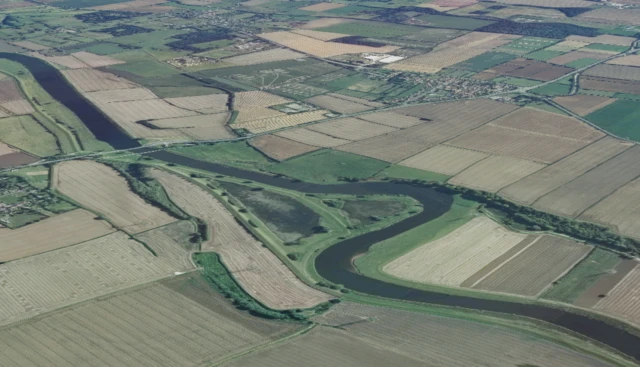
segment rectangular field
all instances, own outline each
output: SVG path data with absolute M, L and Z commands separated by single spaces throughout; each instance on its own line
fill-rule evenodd
M 611 226 L 623 235 L 635 238 L 640 238 L 640 229 L 638 225 L 640 218 L 640 183 L 640 179 L 633 180 L 585 211 L 579 218 L 583 220 L 596 222 Z
M 589 114 L 586 118 L 598 126 L 616 135 L 626 138 L 636 140 L 640 140 L 640 127 L 637 122 L 640 117 L 640 108 L 637 101 L 621 100 L 614 100 L 613 103 L 607 105 L 600 109 Z
M 13 79 L 5 79 L 0 81 L 0 102 L 5 102 L 22 99 L 23 98 L 22 94 L 20 90 Z
M 349 143 L 350 140 L 340 139 L 305 128 L 298 128 L 296 129 L 291 129 L 276 133 L 275 135 L 309 145 L 320 147 L 334 147 Z
M 305 57 L 305 55 L 288 49 L 277 48 L 269 50 L 256 52 L 242 55 L 225 58 L 223 62 L 228 62 L 237 65 L 252 65 L 264 63 L 297 59 Z
M 477 289 L 516 294 L 527 296 L 537 296 L 542 292 L 554 281 L 563 275 L 572 268 L 592 250 L 591 246 L 582 245 L 570 240 L 559 237 L 543 235 L 538 241 L 510 260 L 498 267 L 495 271 L 479 282 L 473 288 Z
M 91 161 L 76 160 L 59 163 L 53 167 L 51 184 L 54 189 L 91 210 L 102 214 L 116 227 L 128 233 L 137 233 L 173 222 L 175 219 L 159 209 L 147 203 L 137 195 L 130 191 L 129 186 L 125 178 L 119 175 L 117 171 L 105 165 Z
M 602 298 L 593 308 L 622 318 L 636 326 L 640 325 L 640 303 L 636 302 L 640 295 L 640 270 L 637 264 L 634 269 L 621 281 L 611 290 L 607 293 L 606 297 Z
M 467 279 L 513 247 L 526 239 L 527 235 L 510 231 L 486 217 L 477 217 L 449 234 L 433 242 L 425 244 L 395 259 L 384 266 L 383 271 L 399 278 L 421 283 L 430 283 L 451 286 L 459 286 Z
M 265 135 L 251 140 L 249 144 L 271 158 L 272 158 L 278 161 L 282 161 L 299 155 L 318 150 L 319 148 L 301 143 L 278 136 L 274 135 Z
M 605 64 L 601 64 L 586 70 L 584 73 L 585 76 L 625 80 L 634 81 L 640 81 L 640 68 L 630 66 L 626 66 Z
M 160 182 L 175 203 L 188 213 L 203 220 L 208 224 L 211 236 L 202 246 L 202 251 L 213 251 L 220 254 L 225 265 L 244 290 L 269 308 L 279 309 L 309 308 L 332 298 L 327 295 L 308 286 L 299 279 L 278 257 L 256 240 L 236 220 L 223 204 L 201 188 L 180 177 L 158 170 L 152 170 L 152 176 Z
M 0 265 L 0 275 L 4 285 L 0 289 L 0 325 L 5 325 L 106 294 L 173 275 L 175 272 L 188 270 L 192 268 L 191 262 L 184 263 L 183 259 L 186 251 L 178 247 L 165 248 L 163 243 L 148 244 L 160 255 L 155 256 L 141 244 L 122 232 L 116 232 L 109 235 L 73 246 L 25 258 Z
M 123 89 L 103 90 L 85 93 L 92 99 L 103 103 L 133 101 L 155 99 L 159 98 L 147 88 L 132 88 L 130 89 Z
M 6 262 L 68 246 L 108 234 L 116 230 L 108 222 L 101 220 L 97 220 L 95 214 L 82 209 L 77 209 L 42 220 L 33 224 L 14 229 L 0 228 L 0 262 Z
M 524 78 L 542 81 L 550 81 L 560 77 L 572 71 L 573 69 L 567 67 L 555 65 L 540 61 L 530 60 L 522 58 L 518 58 L 504 63 L 485 71 L 488 72 L 508 76 Z
M 623 46 L 630 46 L 637 40 L 632 37 L 626 37 L 622 36 L 610 35 L 604 34 L 606 35 L 599 35 L 595 37 L 578 36 L 574 35 L 567 37 L 567 40 L 572 40 L 580 42 L 590 43 L 594 43 L 609 44 Z
M 581 51 L 573 51 L 562 55 L 558 56 L 548 60 L 550 63 L 564 65 L 569 64 L 575 61 L 583 59 L 604 60 L 609 56 L 606 54 L 597 52 Z
M 41 318 L 20 323 L 13 327 L 0 330 L 0 349 L 5 350 L 3 365 L 8 367 L 27 366 L 38 367 L 87 365 L 89 360 L 91 366 L 152 367 L 186 367 L 208 365 L 249 348 L 278 339 L 296 331 L 301 325 L 261 319 L 238 310 L 228 301 L 215 292 L 198 275 L 185 275 L 169 280 L 155 283 L 147 287 L 120 293 L 114 296 L 85 303 Z
M 607 106 L 615 102 L 616 100 L 612 98 L 589 95 L 581 95 L 578 94 L 570 96 L 560 96 L 552 99 L 557 103 L 575 113 L 581 116 L 585 116 L 591 113 Z
M 480 152 L 457 148 L 444 145 L 438 145 L 404 160 L 399 163 L 400 165 L 449 175 L 454 175 L 458 173 L 479 161 L 488 157 L 490 155 Z
M 509 157 L 493 155 L 476 163 L 450 179 L 449 183 L 490 192 L 496 192 L 505 187 L 545 167 L 545 165 L 540 163 Z
M 65 70 L 61 72 L 67 79 L 72 84 L 81 91 L 86 92 L 105 90 L 136 88 L 139 87 L 134 83 L 129 81 L 121 77 L 108 73 L 92 69 L 78 69 L 76 70 Z
M 630 55 L 618 58 L 613 59 L 606 62 L 606 64 L 619 65 L 635 67 L 640 67 L 640 55 L 635 54 L 637 55 Z
M 33 107 L 30 102 L 25 99 L 16 100 L 0 103 L 0 106 L 4 109 L 10 112 L 14 115 L 25 115 L 34 113 L 35 111 Z
M 304 53 L 319 57 L 331 57 L 339 55 L 361 53 L 369 52 L 374 53 L 386 53 L 391 52 L 399 48 L 398 46 L 387 46 L 375 47 L 347 44 L 320 40 L 295 33 L 286 31 L 280 31 L 278 32 L 264 33 L 257 35 L 259 37 L 295 50 Z
M 224 112 L 228 110 L 227 104 L 229 97 L 227 94 L 210 94 L 208 95 L 194 96 L 186 97 L 166 98 L 165 101 L 174 106 L 184 109 L 206 113 Z
M 366 111 L 372 109 L 372 107 L 357 103 L 326 95 L 322 95 L 307 99 L 305 101 L 318 106 L 325 109 L 337 112 L 343 114 L 349 114 Z
M 397 129 L 384 125 L 374 123 L 354 118 L 342 118 L 309 126 L 308 129 L 322 133 L 336 138 L 355 141 L 356 140 L 361 140 L 388 133 L 397 130 Z
M 633 144 L 620 141 L 610 137 L 605 137 L 545 168 L 501 190 L 500 194 L 512 200 L 529 205 L 536 201 L 540 197 L 552 191 L 594 168 L 600 164 L 630 148 Z
M 409 116 L 394 112 L 374 112 L 374 113 L 359 115 L 358 118 L 364 120 L 393 127 L 400 128 L 406 128 L 420 124 L 425 122 L 416 117 Z
M 234 129 L 245 129 L 253 133 L 258 133 L 276 130 L 278 129 L 295 126 L 311 122 L 325 119 L 328 111 L 324 110 L 314 110 L 316 111 L 303 112 L 289 115 L 285 115 L 239 123 L 233 124 Z
M 86 51 L 82 51 L 70 54 L 77 59 L 93 68 L 103 67 L 112 65 L 123 64 L 126 62 L 107 56 L 94 54 Z
M 233 109 L 241 111 L 240 110 L 257 107 L 266 107 L 291 102 L 291 100 L 274 94 L 262 91 L 248 91 L 244 92 L 238 92 L 233 95 Z
M 562 186 L 537 200 L 533 205 L 534 208 L 571 217 L 576 217 L 593 205 L 640 175 L 640 146 L 635 145 L 620 154 L 601 164 L 568 183 Z
M 635 94 L 640 94 L 640 81 L 630 81 L 615 79 L 582 75 L 579 77 L 580 89 L 590 90 L 594 90 Z
M 520 38 L 520 36 L 508 35 L 496 33 L 472 32 L 467 34 L 443 43 L 439 45 L 432 51 L 422 55 L 415 56 L 387 66 L 385 68 L 396 70 L 429 73 L 435 73 L 445 68 L 462 62 L 484 53 L 485 52 L 508 43 L 515 39 Z

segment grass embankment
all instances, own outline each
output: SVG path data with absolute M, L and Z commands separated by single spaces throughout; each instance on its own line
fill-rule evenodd
M 60 147 L 61 153 L 71 153 L 83 150 L 92 151 L 112 149 L 109 145 L 96 139 L 89 130 L 76 115 L 56 100 L 43 89 L 37 82 L 29 71 L 19 63 L 4 59 L 0 59 L 0 72 L 7 74 L 17 81 L 19 86 L 26 98 L 32 105 L 36 111 L 32 116 L 54 135 Z

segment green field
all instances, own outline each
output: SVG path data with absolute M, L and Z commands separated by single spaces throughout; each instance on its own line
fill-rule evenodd
M 591 65 L 598 62 L 599 60 L 588 58 L 585 58 L 573 61 L 566 64 L 564 65 L 566 66 L 578 69 Z
M 521 78 L 509 77 L 500 76 L 491 80 L 494 82 L 498 82 L 518 86 L 526 87 L 530 86 L 534 86 L 541 83 L 541 82 L 533 80 Z
M 583 48 L 586 49 L 591 49 L 609 51 L 617 52 L 618 53 L 623 52 L 629 49 L 629 47 L 616 45 L 604 44 L 593 43 Z
M 463 62 L 456 64 L 451 67 L 457 68 L 479 72 L 480 71 L 485 70 L 516 58 L 516 55 L 500 52 L 485 52 L 485 53 L 467 60 Z
M 232 143 L 220 143 L 213 145 L 198 145 L 189 147 L 169 149 L 170 151 L 199 160 L 255 170 L 264 168 L 273 163 L 270 160 L 260 153 L 251 147 L 245 142 L 234 142 Z
M 377 160 L 343 152 L 330 150 L 324 150 L 319 152 L 305 155 L 300 157 L 291 159 L 285 162 L 274 165 L 267 168 L 271 172 L 281 174 L 307 182 L 313 182 L 322 183 L 339 181 L 339 178 L 346 178 L 363 179 L 375 176 L 379 172 L 388 167 L 388 163 Z
M 416 17 L 423 22 L 423 24 L 431 27 L 444 28 L 448 28 L 464 30 L 473 30 L 495 23 L 491 21 L 471 18 L 427 14 Z
M 621 258 L 613 253 L 596 247 L 591 253 L 576 266 L 555 285 L 544 293 L 541 297 L 561 302 L 572 303 L 585 291 L 603 275 L 614 268 Z
M 97 6 L 101 6 L 118 3 L 129 1 L 130 0 L 64 0 L 58 1 L 55 5 L 60 7 L 77 8 L 84 8 Z
M 559 82 L 548 84 L 538 88 L 531 90 L 534 93 L 541 95 L 550 96 L 564 95 L 569 94 L 571 89 L 571 85 L 564 84 Z
M 586 119 L 592 122 L 602 128 L 616 135 L 638 141 L 640 141 L 640 125 L 638 122 L 640 119 L 640 107 L 636 101 L 619 100 L 609 105 L 586 116 Z
M 501 51 L 506 52 L 514 53 L 520 55 L 526 54 L 531 52 L 545 48 L 549 46 L 558 42 L 558 40 L 554 39 L 535 37 L 522 37 L 507 44 L 497 49 Z
M 37 121 L 29 114 L 24 116 L 17 116 L 4 118 L 0 119 L 0 136 L 2 141 L 40 157 L 44 157 L 54 155 L 60 153 L 55 136 L 48 131 Z
M 409 167 L 398 165 L 392 165 L 379 173 L 375 176 L 381 179 L 397 179 L 412 180 L 435 181 L 443 182 L 447 180 L 450 176 L 433 172 L 421 170 Z

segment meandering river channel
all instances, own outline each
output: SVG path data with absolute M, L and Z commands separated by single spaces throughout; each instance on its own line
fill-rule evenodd
M 411 196 L 424 206 L 424 211 L 386 228 L 345 240 L 325 250 L 316 258 L 315 265 L 319 274 L 328 280 L 359 292 L 394 299 L 517 315 L 544 321 L 586 336 L 598 341 L 640 361 L 640 337 L 621 328 L 601 320 L 543 305 L 481 299 L 468 296 L 452 295 L 415 289 L 367 277 L 356 272 L 350 260 L 355 256 L 364 253 L 374 244 L 397 235 L 438 217 L 448 211 L 453 200 L 450 196 L 433 190 L 388 182 L 350 183 L 330 185 L 311 184 L 274 177 L 269 175 L 196 160 L 170 152 L 143 148 L 139 151 L 160 160 L 199 169 L 305 193 L 332 193 L 361 195 L 376 194 L 403 195 Z M 98 138 L 118 149 L 135 147 L 139 144 L 125 134 L 69 84 L 55 68 L 42 60 L 27 56 L 0 52 L 0 57 L 21 63 L 28 69 L 47 92 L 75 113 Z

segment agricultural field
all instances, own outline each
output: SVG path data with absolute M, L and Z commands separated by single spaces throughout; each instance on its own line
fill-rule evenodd
M 397 129 L 384 125 L 378 124 L 355 118 L 343 118 L 326 122 L 310 125 L 307 129 L 328 135 L 340 139 L 349 140 L 353 141 L 367 139 L 372 137 L 389 133 L 397 130 Z
M 450 183 L 473 188 L 489 192 L 496 192 L 503 188 L 515 182 L 544 168 L 544 164 L 521 159 L 497 155 L 493 155 L 478 162 L 463 170 L 449 180 Z
M 0 247 L 1 251 L 0 262 L 11 261 L 83 242 L 111 233 L 116 230 L 108 222 L 96 218 L 94 214 L 82 209 L 77 209 L 62 214 L 56 215 L 38 222 L 15 229 L 0 228 Z
M 590 76 L 586 75 L 580 75 L 579 81 L 581 90 L 588 90 L 623 93 L 640 94 L 640 81 L 629 81 L 617 79 Z
M 339 146 L 351 142 L 348 140 L 336 138 L 307 128 L 297 128 L 295 129 L 291 129 L 276 133 L 275 135 L 281 137 L 286 138 L 301 143 L 318 147 L 322 147 L 326 148 Z
M 243 288 L 247 292 L 269 308 L 279 310 L 297 308 L 309 308 L 328 300 L 329 296 L 306 285 L 274 254 L 254 238 L 214 196 L 196 185 L 182 178 L 160 170 L 153 170 L 151 176 L 161 183 L 174 203 L 191 215 L 201 219 L 209 226 L 209 237 L 201 246 L 203 251 L 214 251 L 219 254 L 228 270 Z
M 640 278 L 640 271 L 637 264 L 616 286 L 607 293 L 606 297 L 602 298 L 593 308 L 611 314 L 616 315 L 637 326 L 640 322 L 640 311 L 636 302 L 640 289 L 638 286 Z
M 334 111 L 343 114 L 349 114 L 366 111 L 372 109 L 371 107 L 358 103 L 349 101 L 331 96 L 327 95 L 321 95 L 323 96 L 318 96 L 305 100 L 307 102 L 328 110 Z
M 425 122 L 416 117 L 404 115 L 399 113 L 391 112 L 375 112 L 370 114 L 363 114 L 358 116 L 358 118 L 364 120 L 397 128 L 406 128 L 420 124 Z
M 619 141 L 610 137 L 605 137 L 566 157 L 551 165 L 544 168 L 501 190 L 500 194 L 512 200 L 529 205 L 542 196 L 577 178 L 583 174 L 612 158 L 633 146 L 632 144 Z
M 35 119 L 29 114 L 24 116 L 17 116 L 0 118 L 0 140 L 14 147 L 39 157 L 45 157 L 61 153 L 55 136 L 43 127 L 40 122 Z
M 5 325 L 103 295 L 174 275 L 175 272 L 189 270 L 194 266 L 190 262 L 184 262 L 185 250 L 177 245 L 160 243 L 146 244 L 160 255 L 156 256 L 141 243 L 134 240 L 121 231 L 76 245 L 2 264 L 0 268 L 5 285 L 1 290 L 4 305 L 0 311 L 0 325 Z M 34 275 L 29 277 L 23 277 L 26 272 Z
M 613 227 L 618 232 L 626 236 L 636 238 L 640 238 L 640 230 L 637 226 L 637 222 L 639 218 L 640 211 L 637 207 L 636 202 L 640 197 L 640 180 L 636 179 L 626 184 L 610 195 L 604 198 L 581 214 L 579 218 L 583 220 L 600 223 Z
M 585 71 L 583 75 L 596 78 L 604 78 L 625 80 L 632 81 L 640 81 L 640 68 L 629 66 L 619 65 L 601 64 L 596 66 Z
M 428 171 L 435 172 L 452 176 L 457 174 L 479 161 L 480 161 L 490 156 L 484 153 L 470 150 L 462 149 L 444 145 L 439 145 L 399 162 L 400 165 Z
M 317 150 L 320 148 L 291 140 L 275 135 L 265 135 L 249 141 L 249 144 L 274 160 L 281 161 L 303 154 Z
M 521 58 L 517 58 L 486 70 L 485 72 L 506 76 L 531 79 L 541 81 L 550 81 L 558 78 L 572 71 L 573 69 L 567 67 L 550 64 L 542 61 L 532 60 Z
M 42 318 L 25 321 L 0 331 L 0 348 L 10 351 L 3 363 L 7 366 L 41 366 L 83 364 L 89 359 L 94 366 L 150 366 L 185 367 L 214 363 L 258 345 L 279 339 L 300 329 L 301 324 L 264 320 L 235 309 L 233 305 L 216 292 L 198 275 L 187 274 L 140 288 L 118 293 L 114 296 L 85 303 L 53 313 Z M 118 338 L 122 343 L 114 343 L 112 338 Z
M 51 184 L 56 191 L 67 196 L 84 207 L 103 216 L 116 227 L 130 234 L 141 232 L 176 221 L 175 219 L 159 209 L 149 204 L 130 190 L 127 180 L 112 168 L 106 165 L 90 161 L 66 161 L 54 166 L 52 175 Z
M 640 130 L 636 123 L 640 114 L 637 101 L 619 100 L 613 100 L 600 108 L 586 115 L 585 118 L 602 128 L 618 136 L 629 139 L 640 141 Z
M 640 147 L 634 146 L 606 161 L 546 195 L 534 202 L 533 207 L 541 210 L 572 217 L 576 217 L 586 210 L 640 175 L 640 165 L 638 165 L 638 156 Z M 608 178 L 603 181 L 603 177 Z
M 617 101 L 615 99 L 599 96 L 587 95 L 574 95 L 570 96 L 562 96 L 552 99 L 557 103 L 571 111 L 581 116 L 586 116 L 593 112 L 597 111 Z
M 264 63 L 298 59 L 305 57 L 305 55 L 303 54 L 286 49 L 279 48 L 241 55 L 225 58 L 224 61 L 235 65 L 252 65 Z

